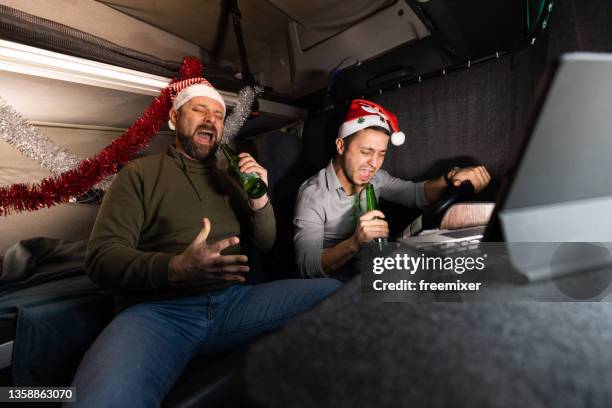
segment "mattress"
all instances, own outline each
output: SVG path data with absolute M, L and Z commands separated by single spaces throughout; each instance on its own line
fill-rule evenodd
M 12 352 L 13 348 L 13 341 L 15 337 L 16 323 L 16 316 L 12 313 L 9 313 L 0 315 L 0 370 L 1 370 L 11 365 Z
M 0 274 L 0 371 L 10 366 L 9 379 L 1 378 L 13 385 L 28 386 L 61 385 L 69 383 L 82 355 L 114 314 L 114 293 L 93 283 L 83 271 L 83 264 L 85 256 L 85 241 L 70 242 L 46 238 L 34 238 L 16 243 L 5 253 Z
M 86 275 L 81 274 L 16 291 L 0 301 L 0 370 L 11 365 L 11 384 L 23 386 L 68 385 L 83 354 L 112 317 L 114 312 L 114 292 L 96 286 Z

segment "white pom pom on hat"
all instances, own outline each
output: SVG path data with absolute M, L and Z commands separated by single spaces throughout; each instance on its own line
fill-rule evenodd
M 400 131 L 392 133 L 391 138 L 391 143 L 396 146 L 402 145 L 405 141 L 405 137 L 406 138 L 404 133 L 405 132 Z
M 405 134 L 399 130 L 398 120 L 396 116 L 379 105 L 370 101 L 362 99 L 356 99 L 351 102 L 349 109 L 339 130 L 338 138 L 343 138 L 349 136 L 358 131 L 369 127 L 376 126 L 386 129 L 391 135 L 391 143 L 396 146 L 402 145 L 405 141 Z

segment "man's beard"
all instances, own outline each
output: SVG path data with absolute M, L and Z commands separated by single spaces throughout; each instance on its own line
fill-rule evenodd
M 213 158 L 220 144 L 216 140 L 216 129 L 211 126 L 201 125 L 194 131 L 193 136 L 189 136 L 181 132 L 177 129 L 176 133 L 183 149 L 188 156 L 196 160 L 203 161 Z M 194 140 L 197 134 L 201 130 L 208 130 L 212 132 L 211 141 L 210 145 L 206 146 L 198 145 Z

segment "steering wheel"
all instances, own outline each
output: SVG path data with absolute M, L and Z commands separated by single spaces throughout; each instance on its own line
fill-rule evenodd
M 451 186 L 447 187 L 439 201 L 429 207 L 423 212 L 422 219 L 422 229 L 432 229 L 439 228 L 443 217 L 448 209 L 457 202 L 465 200 L 473 195 L 475 190 L 473 185 L 469 180 L 465 180 L 458 186 Z

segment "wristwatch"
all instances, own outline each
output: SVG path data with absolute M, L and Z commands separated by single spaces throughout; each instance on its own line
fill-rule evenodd
M 449 173 L 453 172 L 453 176 L 455 175 L 458 170 L 460 170 L 460 167 L 455 166 L 450 170 L 446 172 L 445 172 L 443 176 L 445 181 L 448 186 L 453 186 L 453 185 L 451 178 L 453 177 L 449 177 Z

